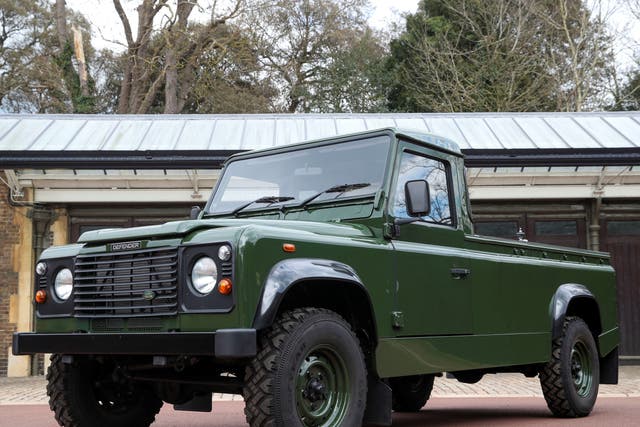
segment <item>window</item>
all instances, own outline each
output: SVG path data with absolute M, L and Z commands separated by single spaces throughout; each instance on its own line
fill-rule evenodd
M 402 153 L 401 162 L 393 206 L 393 215 L 397 218 L 405 218 L 409 217 L 406 208 L 406 204 L 404 186 L 407 181 L 421 179 L 425 179 L 429 184 L 431 209 L 428 215 L 421 218 L 428 222 L 447 225 L 453 224 L 450 202 L 450 194 L 447 176 L 447 168 L 444 162 L 439 160 L 430 158 L 407 152 Z
M 640 235 L 640 221 L 627 220 L 625 221 L 616 220 L 612 221 L 607 221 L 607 234 L 611 236 L 636 236 Z
M 475 222 L 474 227 L 475 233 L 479 235 L 505 238 L 512 239 L 517 239 L 518 225 L 517 221 L 489 221 L 487 222 Z
M 550 235 L 553 236 L 573 236 L 577 234 L 577 221 L 567 220 L 565 221 L 535 221 L 535 234 L 538 236 Z

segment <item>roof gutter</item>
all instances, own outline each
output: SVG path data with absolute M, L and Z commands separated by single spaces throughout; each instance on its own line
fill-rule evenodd
M 470 167 L 536 167 L 559 166 L 636 166 L 640 165 L 640 147 L 631 148 L 604 148 L 582 149 L 470 149 L 462 150 L 465 155 L 465 166 Z
M 0 169 L 47 169 L 51 168 L 62 169 L 220 169 L 228 157 L 245 150 L 166 150 L 162 151 L 0 151 Z M 585 166 L 640 166 L 640 147 L 628 148 L 562 149 L 463 149 L 466 167 L 512 167 Z

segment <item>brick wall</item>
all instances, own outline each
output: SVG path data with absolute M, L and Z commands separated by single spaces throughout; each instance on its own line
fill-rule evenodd
M 8 350 L 11 344 L 12 333 L 15 332 L 15 324 L 9 323 L 9 316 L 10 296 L 17 293 L 18 275 L 14 270 L 12 255 L 13 255 L 13 246 L 18 243 L 19 237 L 19 229 L 14 223 L 15 210 L 8 204 L 8 194 L 9 190 L 6 185 L 0 182 L 0 377 L 5 377 L 7 374 Z

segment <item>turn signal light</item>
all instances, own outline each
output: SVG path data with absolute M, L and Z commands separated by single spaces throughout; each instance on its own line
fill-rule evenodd
M 35 301 L 40 304 L 46 303 L 47 297 L 46 291 L 42 290 L 38 290 L 35 295 Z
M 284 243 L 283 246 L 283 250 L 286 252 L 294 252 L 296 251 L 296 247 L 294 244 L 288 243 Z
M 218 290 L 220 294 L 225 295 L 229 295 L 232 291 L 232 284 L 231 280 L 225 278 L 221 280 L 220 281 L 218 285 Z

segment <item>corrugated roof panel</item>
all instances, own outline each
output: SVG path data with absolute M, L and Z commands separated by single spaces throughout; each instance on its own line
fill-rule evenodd
M 274 147 L 275 131 L 275 124 L 273 120 L 254 120 L 248 119 L 246 123 L 242 141 L 241 140 L 239 149 L 246 150 L 268 148 Z
M 420 118 L 399 118 L 395 120 L 395 121 L 398 128 L 403 129 L 416 131 L 430 133 L 430 131 L 424 121 Z
M 30 149 L 30 147 L 44 130 L 51 124 L 53 120 L 33 119 L 23 119 L 10 130 L 0 142 L 0 149 L 9 150 L 25 150 Z
M 515 116 L 514 120 L 521 128 L 530 137 L 537 148 L 568 148 L 569 146 L 559 135 L 555 133 L 551 126 L 540 117 L 530 116 L 519 117 Z
M 431 129 L 431 133 L 433 133 L 450 139 L 457 143 L 461 149 L 470 148 L 469 144 L 467 142 L 457 126 L 453 118 L 449 117 L 426 117 L 425 121 L 429 129 Z
M 68 150 L 85 150 L 103 146 L 111 133 L 120 122 L 116 120 L 88 120 L 71 141 L 66 148 Z M 63 123 L 68 121 L 64 120 Z
M 609 115 L 602 118 L 619 132 L 631 141 L 632 141 L 633 145 L 640 148 L 640 123 L 631 117 L 626 116 L 617 116 Z
M 305 139 L 310 140 L 319 139 L 334 136 L 336 135 L 336 126 L 334 118 L 326 119 L 318 118 L 313 116 L 305 120 L 306 124 L 306 135 Z
M 49 150 L 62 151 L 66 149 L 77 133 L 87 122 L 84 120 L 55 120 L 41 134 L 35 142 L 31 145 L 30 149 L 35 150 Z
M 211 120 L 186 120 L 186 122 L 176 144 L 175 149 L 186 150 L 205 150 L 209 148 L 210 139 L 217 121 Z
M 591 135 L 596 138 L 600 145 L 607 147 L 629 147 L 634 146 L 627 138 L 618 132 L 600 117 L 584 116 L 586 117 L 575 117 L 575 121 L 587 131 Z
M 336 125 L 338 134 L 347 134 L 359 132 L 368 130 L 364 118 L 344 118 L 336 119 Z
M 275 121 L 276 125 L 276 131 L 274 145 L 279 146 L 305 141 L 305 123 L 303 119 L 278 119 Z
M 0 148 L 4 148 L 1 143 L 5 140 L 1 139 L 13 126 L 15 126 L 18 121 L 17 119 L 2 119 L 0 121 Z M 9 149 L 11 148 L 6 148 Z
M 104 145 L 99 148 L 102 150 L 112 150 L 116 151 L 127 150 L 139 150 L 143 139 L 152 124 L 152 120 L 131 120 L 123 119 L 108 138 Z
M 383 128 L 395 127 L 397 126 L 394 119 L 392 118 L 372 117 L 370 119 L 369 117 L 365 117 L 365 122 L 368 130 L 373 130 Z
M 546 117 L 545 120 L 548 124 L 554 128 L 554 129 L 571 148 L 597 148 L 602 146 L 570 117 L 562 116 L 557 117 Z
M 239 149 L 239 145 L 241 140 L 244 128 L 244 120 L 218 119 L 210 141 L 209 148 L 211 150 L 235 150 Z
M 475 149 L 499 149 L 504 148 L 497 139 L 482 118 L 474 118 L 466 117 L 461 120 L 456 119 L 455 121 L 463 134 L 467 142 Z
M 141 150 L 171 150 L 178 147 L 175 147 L 185 124 L 185 120 L 170 120 L 164 121 L 158 120 L 154 120 L 146 133 L 138 149 Z M 186 147 L 181 149 L 187 149 Z
M 536 148 L 534 143 L 512 118 L 496 117 L 489 117 L 484 120 L 493 133 L 499 140 L 502 146 L 509 149 L 531 149 Z
M 108 116 L 100 115 L 0 115 L 0 150 L 40 151 L 45 150 L 111 151 L 126 150 L 233 150 L 262 148 L 386 127 L 397 127 L 404 130 L 433 133 L 453 140 L 463 148 L 537 148 L 542 149 L 565 148 L 595 148 L 640 147 L 640 112 L 616 112 L 612 113 L 533 113 L 395 114 L 333 114 L 231 115 Z

